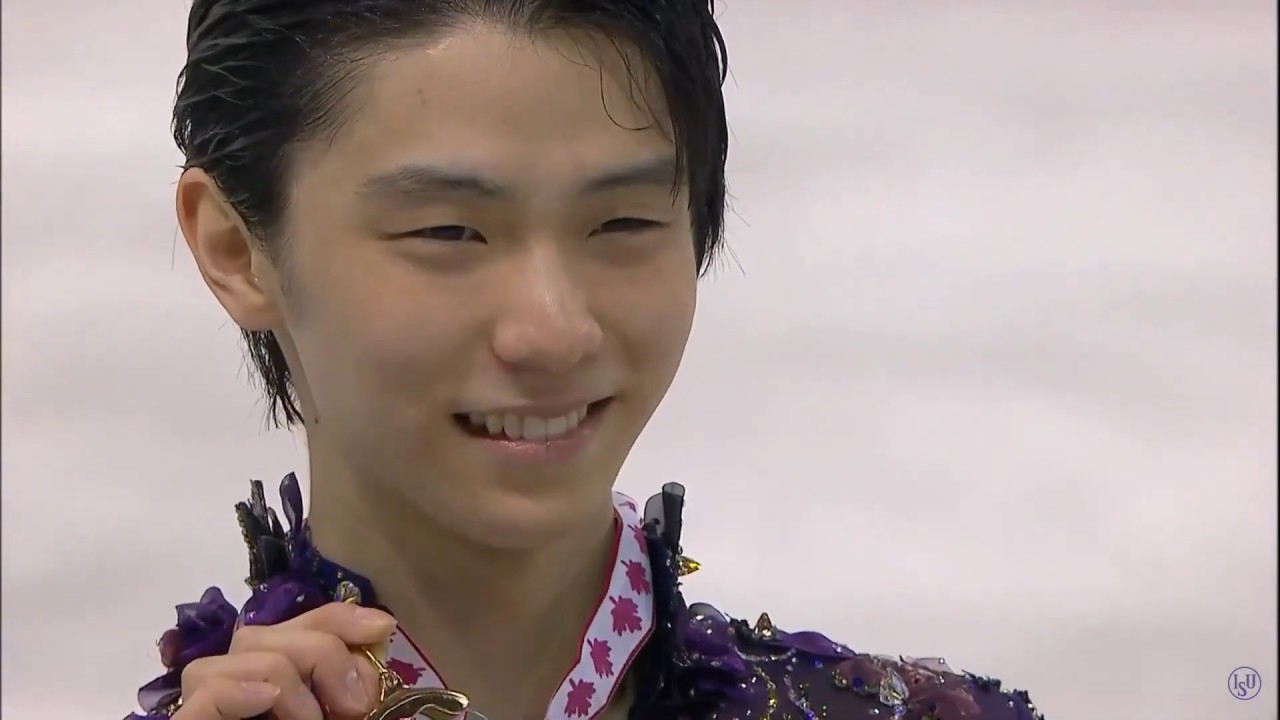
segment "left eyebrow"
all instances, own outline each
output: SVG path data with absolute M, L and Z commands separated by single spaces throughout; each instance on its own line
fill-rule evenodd
M 677 164 L 675 155 L 664 155 L 655 158 L 604 172 L 587 179 L 577 187 L 577 195 L 594 194 L 636 187 L 662 187 L 668 189 L 675 189 L 677 181 Z

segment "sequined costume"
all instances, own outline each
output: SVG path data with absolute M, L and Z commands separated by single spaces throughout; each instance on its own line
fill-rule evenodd
M 684 488 L 670 483 L 646 505 L 642 519 L 635 501 L 616 493 L 615 568 L 584 634 L 581 657 L 548 705 L 547 720 L 597 718 L 626 679 L 633 688 L 629 720 L 732 720 L 748 718 L 922 720 L 1044 720 L 1024 692 L 1005 689 L 998 680 L 950 670 L 942 661 L 861 654 L 816 632 L 787 632 L 775 627 L 766 614 L 753 623 L 729 618 L 707 604 L 686 605 L 678 579 L 698 566 L 682 554 L 679 541 Z M 198 602 L 178 606 L 178 624 L 163 634 L 158 646 L 166 672 L 139 690 L 142 713 L 130 714 L 126 720 L 161 720 L 172 714 L 180 704 L 180 679 L 183 668 L 197 658 L 226 653 L 237 624 L 277 624 L 334 600 L 355 598 L 367 605 L 380 607 L 369 580 L 325 559 L 313 546 L 302 512 L 302 496 L 296 477 L 288 475 L 280 486 L 287 531 L 265 501 L 261 483 L 253 482 L 251 498 L 236 508 L 250 556 L 251 597 L 239 612 L 213 587 Z M 401 628 L 392 637 L 386 665 L 410 687 L 448 687 L 422 651 Z

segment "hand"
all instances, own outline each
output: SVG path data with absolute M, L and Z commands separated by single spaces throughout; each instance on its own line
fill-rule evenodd
M 343 603 L 332 603 L 275 626 L 244 626 L 235 632 L 228 654 L 195 660 L 182 672 L 182 704 L 171 720 L 240 720 L 264 714 L 275 720 L 333 720 L 337 718 L 361 719 L 377 705 L 380 686 L 377 670 L 352 647 L 384 646 L 395 627 L 395 620 L 385 612 Z

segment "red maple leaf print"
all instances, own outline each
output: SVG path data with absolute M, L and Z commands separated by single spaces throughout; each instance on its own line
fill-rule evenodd
M 649 595 L 652 591 L 651 585 L 646 575 L 646 570 L 644 564 L 638 561 L 632 560 L 622 562 L 626 569 L 626 575 L 633 592 L 642 595 Z
M 604 678 L 613 676 L 614 672 L 612 660 L 610 659 L 611 648 L 608 641 L 603 639 L 593 639 L 588 641 L 589 653 L 595 671 L 598 677 Z
M 643 625 L 638 613 L 639 609 L 635 601 L 627 597 L 620 597 L 616 598 L 610 597 L 613 606 L 611 610 L 612 628 L 615 633 L 620 636 L 629 632 L 638 632 Z
M 595 692 L 594 683 L 584 680 L 570 679 L 570 689 L 567 695 L 565 710 L 565 714 L 571 717 L 580 717 L 588 715 Z
M 644 531 L 642 526 L 635 526 L 630 528 L 633 535 L 642 553 L 643 554 L 647 554 L 648 547 Z
M 403 682 L 409 686 L 415 686 L 421 678 L 426 669 L 425 667 L 417 666 L 399 659 L 393 658 L 389 658 L 385 663 L 388 669 L 400 677 Z

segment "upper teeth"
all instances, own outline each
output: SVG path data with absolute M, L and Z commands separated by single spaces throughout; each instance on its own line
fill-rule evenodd
M 506 414 L 472 413 L 468 416 L 470 424 L 476 428 L 482 428 L 492 435 L 503 435 L 512 440 L 544 441 L 557 438 L 576 428 L 589 411 L 586 405 L 565 415 L 548 418 Z

